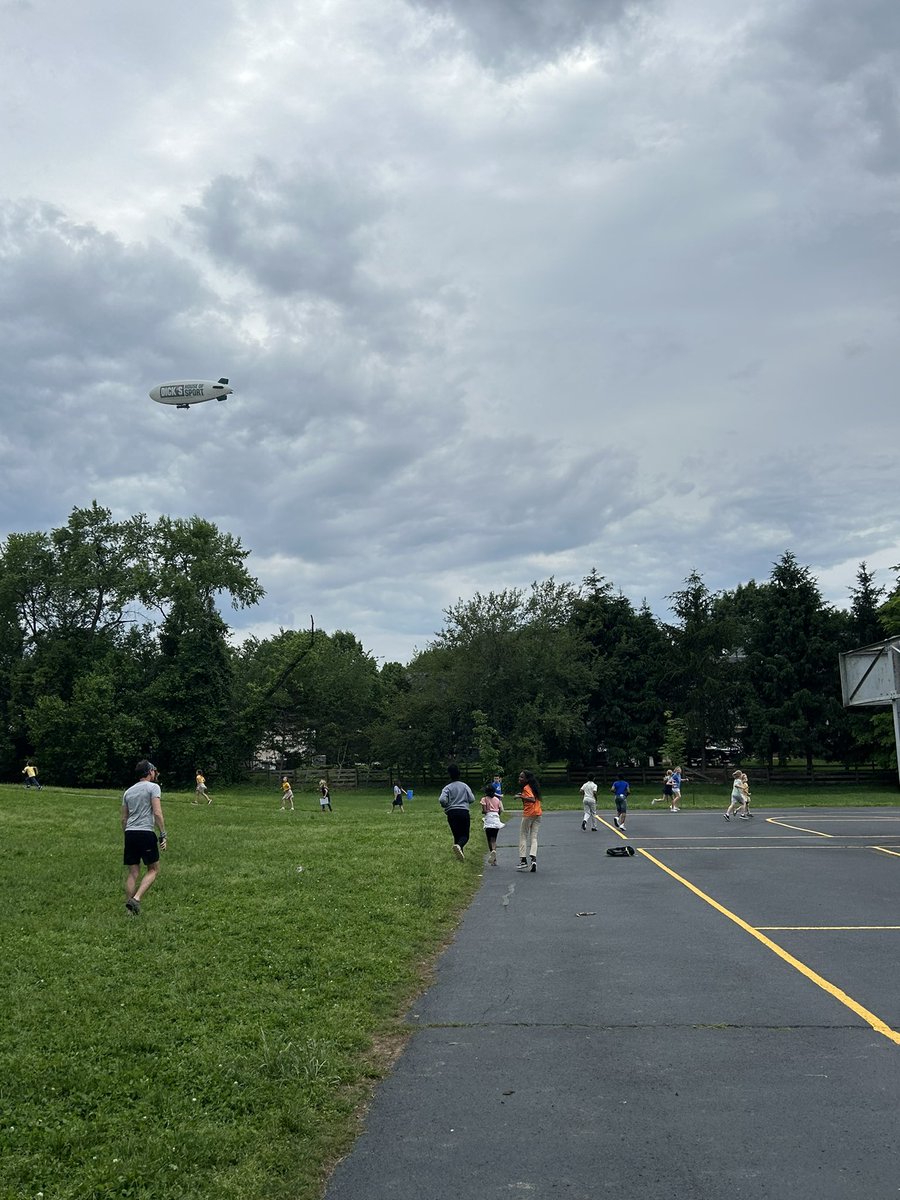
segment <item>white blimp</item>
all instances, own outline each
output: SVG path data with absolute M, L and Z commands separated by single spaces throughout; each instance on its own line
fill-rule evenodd
M 181 409 L 188 409 L 192 405 L 215 399 L 221 401 L 234 391 L 228 385 L 228 378 L 220 378 L 217 382 L 202 380 L 179 380 L 161 384 L 153 388 L 149 393 L 150 398 L 159 403 L 176 406 Z

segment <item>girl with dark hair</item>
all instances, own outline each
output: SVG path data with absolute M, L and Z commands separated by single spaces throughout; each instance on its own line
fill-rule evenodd
M 520 864 L 516 869 L 523 871 L 537 872 L 536 858 L 538 843 L 538 834 L 542 813 L 540 784 L 531 771 L 521 771 L 518 780 L 521 790 L 515 795 L 522 800 L 523 808 L 519 839 Z
M 502 827 L 501 815 L 504 810 L 502 801 L 496 792 L 495 785 L 491 783 L 485 785 L 480 803 L 483 815 L 483 825 L 488 847 L 490 865 L 497 865 L 496 847 L 497 834 Z

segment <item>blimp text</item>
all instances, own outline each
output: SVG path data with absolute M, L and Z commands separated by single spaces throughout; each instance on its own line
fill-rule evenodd
M 200 383 L 194 383 L 190 384 L 176 384 L 163 386 L 159 388 L 160 399 L 191 397 L 204 397 L 205 393 L 204 385 Z

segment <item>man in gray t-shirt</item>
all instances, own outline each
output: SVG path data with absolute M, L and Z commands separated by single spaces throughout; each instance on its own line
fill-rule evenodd
M 159 772 L 147 759 L 137 763 L 138 781 L 123 794 L 121 817 L 124 839 L 124 863 L 129 869 L 126 881 L 126 910 L 135 915 L 140 914 L 140 899 L 155 881 L 159 871 L 160 850 L 168 848 L 161 802 L 161 791 L 157 781 Z M 146 870 L 139 883 L 140 865 L 143 860 Z

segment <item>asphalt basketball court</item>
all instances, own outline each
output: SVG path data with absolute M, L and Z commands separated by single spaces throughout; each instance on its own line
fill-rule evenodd
M 600 833 L 582 833 L 580 812 L 544 815 L 537 874 L 516 872 L 518 820 L 513 816 L 499 836 L 499 866 L 484 868 L 484 881 L 438 969 L 435 985 L 414 1005 L 408 1019 L 416 1031 L 390 1077 L 380 1086 L 357 1144 L 335 1171 L 327 1200 L 479 1200 L 497 1197 L 677 1197 L 681 1200 L 745 1197 L 876 1198 L 900 1195 L 896 1141 L 900 1089 L 900 808 L 824 809 L 758 811 L 753 820 L 724 822 L 720 812 L 639 811 L 629 814 L 628 835 L 635 857 L 609 858 L 604 850 L 623 841 L 607 813 Z M 482 855 L 482 834 L 475 820 L 469 854 Z

